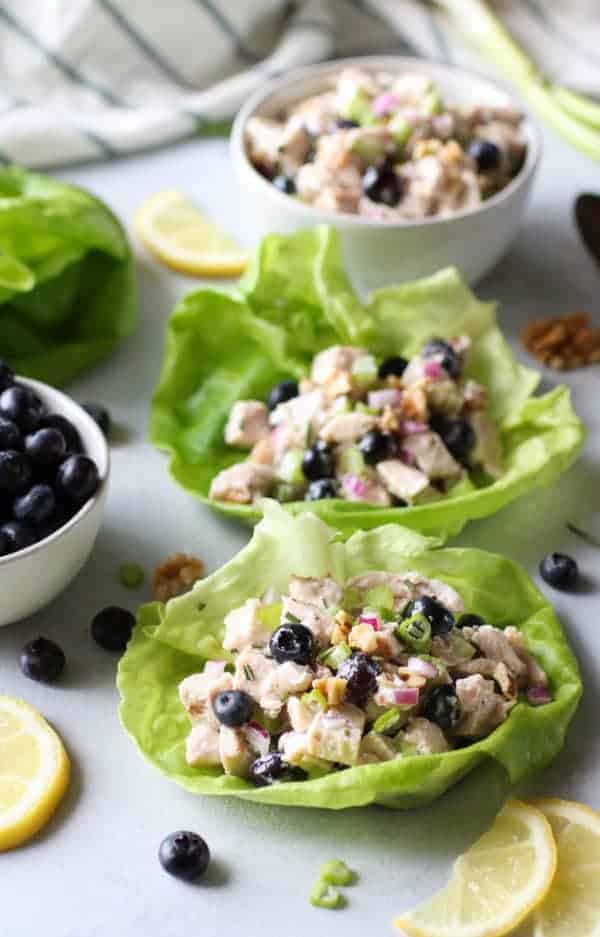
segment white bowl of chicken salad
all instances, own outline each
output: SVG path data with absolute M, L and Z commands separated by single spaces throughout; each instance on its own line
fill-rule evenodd
M 502 88 L 475 73 L 445 65 L 396 56 L 371 56 L 337 61 L 305 68 L 272 82 L 249 99 L 236 117 L 231 138 L 232 155 L 243 201 L 259 235 L 272 231 L 286 233 L 318 223 L 331 223 L 341 234 L 346 263 L 359 289 L 368 290 L 402 279 L 422 277 L 450 264 L 458 267 L 468 283 L 478 280 L 498 261 L 516 233 L 539 161 L 540 137 L 533 123 Z

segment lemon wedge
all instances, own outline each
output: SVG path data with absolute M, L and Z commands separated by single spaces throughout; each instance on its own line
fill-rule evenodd
M 19 700 L 0 695 L 0 851 L 10 849 L 27 841 L 45 825 L 60 802 L 67 788 L 70 774 L 70 763 L 62 742 L 56 733 L 34 708 Z
M 455 862 L 450 883 L 427 902 L 396 919 L 395 925 L 412 937 L 501 937 L 516 928 L 544 899 L 551 885 L 556 866 L 556 849 L 550 824 L 541 810 L 514 800 L 506 803 L 496 818 L 492 828 Z
M 141 204 L 134 218 L 134 228 L 140 240 L 162 263 L 179 272 L 190 275 L 224 277 L 235 277 L 242 273 L 247 263 L 247 256 L 232 239 L 199 212 L 183 193 L 175 190 L 160 191 L 149 197 Z
M 544 814 L 551 825 L 557 846 L 558 860 L 557 871 L 549 894 L 534 913 L 526 934 L 535 937 L 600 937 L 600 813 L 580 804 L 556 799 L 544 799 L 534 804 Z

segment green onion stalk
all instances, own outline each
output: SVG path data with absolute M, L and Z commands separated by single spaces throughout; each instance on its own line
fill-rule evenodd
M 484 0 L 436 0 L 437 5 L 445 10 L 453 19 L 458 27 L 488 60 L 494 62 L 501 72 L 518 88 L 529 107 L 549 126 L 561 135 L 570 143 L 593 159 L 600 161 L 600 104 L 582 94 L 572 91 L 554 83 L 544 76 L 535 64 L 517 44 L 501 22 L 492 12 Z

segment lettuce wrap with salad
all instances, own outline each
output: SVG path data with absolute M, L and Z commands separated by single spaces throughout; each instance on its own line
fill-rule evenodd
M 497 325 L 493 304 L 479 301 L 452 268 L 415 282 L 379 289 L 363 305 L 355 294 L 342 267 L 338 237 L 331 228 L 321 227 L 287 236 L 272 235 L 264 239 L 238 289 L 200 289 L 187 295 L 174 310 L 168 323 L 163 367 L 152 405 L 151 440 L 170 454 L 170 471 L 178 483 L 217 510 L 251 524 L 260 519 L 259 495 L 276 496 L 292 514 L 311 510 L 344 534 L 393 522 L 443 539 L 458 533 L 468 520 L 490 515 L 534 487 L 551 484 L 575 459 L 584 441 L 584 428 L 572 409 L 568 388 L 560 386 L 542 396 L 533 396 L 541 375 L 517 362 Z M 473 446 L 473 428 L 463 419 L 458 449 L 448 442 L 457 459 L 439 443 L 456 435 L 457 426 L 442 413 L 430 413 L 424 422 L 415 422 L 415 396 L 428 389 L 438 373 L 449 390 L 440 407 L 457 405 L 463 415 L 479 396 L 496 439 L 501 466 L 493 473 L 464 459 L 459 445 Z M 244 436 L 241 414 L 261 421 L 271 440 L 287 428 L 278 416 L 315 398 L 315 387 L 327 402 L 316 414 L 306 440 L 292 437 L 280 463 L 252 468 L 251 462 L 264 461 L 265 438 L 249 454 L 235 447 Z M 409 441 L 425 443 L 424 462 L 431 463 L 428 444 L 434 442 L 451 468 L 441 480 L 407 467 L 405 432 L 413 432 L 428 431 Z M 366 437 L 356 444 L 327 427 L 309 437 L 316 421 L 339 415 L 338 407 L 347 410 L 335 424 L 352 422 L 364 427 Z M 356 359 L 349 370 L 334 372 L 328 386 L 314 382 L 315 369 L 331 354 Z M 381 426 L 399 413 L 396 435 L 383 434 L 401 450 L 382 466 L 367 464 L 381 458 Z M 252 476 L 245 492 L 219 483 L 245 471 Z M 444 349 L 460 358 L 454 383 L 444 368 Z M 388 372 L 399 361 L 411 360 L 400 379 Z M 324 467 L 319 448 L 328 447 L 327 459 L 338 461 L 335 469 Z M 396 413 L 381 400 L 395 394 L 401 402 Z M 410 372 L 414 383 L 409 394 L 403 383 Z M 345 440 L 342 445 L 325 443 L 322 437 Z M 420 366 L 435 377 L 421 380 Z M 318 482 L 307 487 L 303 472 Z M 345 459 L 354 474 L 343 476 Z M 338 475 L 323 481 L 318 471 Z M 386 470 L 386 485 L 376 476 Z M 304 456 L 314 461 L 306 470 Z
M 502 765 L 512 783 L 549 763 L 559 752 L 582 690 L 577 665 L 552 608 L 520 567 L 504 557 L 476 549 L 439 547 L 439 542 L 394 524 L 356 533 L 345 541 L 313 514 L 289 515 L 274 501 L 265 501 L 250 543 L 225 566 L 167 605 L 152 603 L 140 608 L 134 633 L 119 666 L 120 718 L 143 755 L 172 780 L 195 794 L 234 796 L 263 803 L 338 809 L 376 803 L 400 809 L 428 803 L 489 758 Z
M 134 265 L 132 253 L 122 226 L 106 205 L 89 193 L 49 177 L 30 172 L 16 165 L 0 169 L 0 355 L 19 373 L 57 385 L 63 384 L 112 353 L 120 342 L 133 331 L 136 320 Z

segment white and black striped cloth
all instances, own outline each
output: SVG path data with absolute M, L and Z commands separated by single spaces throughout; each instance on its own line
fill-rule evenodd
M 193 135 L 231 118 L 242 101 L 270 77 L 300 65 L 350 54 L 381 51 L 417 55 L 486 69 L 443 16 L 418 0 L 128 0 L 0 0 L 0 162 L 19 162 L 31 167 L 48 167 L 124 155 Z M 580 90 L 600 92 L 600 0 L 496 0 L 495 9 L 548 73 Z

